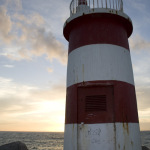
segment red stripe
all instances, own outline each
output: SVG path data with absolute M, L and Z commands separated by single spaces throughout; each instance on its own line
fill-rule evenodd
M 97 14 L 93 14 L 85 15 L 81 17 L 79 17 L 73 20 L 67 24 L 66 25 L 64 29 L 64 34 L 65 38 L 69 41 L 69 53 L 73 50 L 82 46 L 93 44 L 112 44 L 116 45 L 121 46 L 129 50 L 128 37 L 131 35 L 132 31 L 132 23 L 128 20 L 118 15 L 110 14 L 104 14 L 101 13 Z
M 123 122 L 127 122 L 138 123 L 137 102 L 136 104 L 135 87 L 132 85 L 124 82 L 118 81 L 93 81 L 91 82 L 87 82 L 76 84 L 67 88 L 66 110 L 66 118 L 65 123 L 68 124 L 75 123 L 79 123 L 83 122 L 88 124 L 99 123 L 104 123 Z M 96 111 L 86 112 L 84 102 L 82 104 L 82 100 L 80 96 L 79 98 L 79 89 L 81 93 L 81 95 L 83 94 L 84 96 L 84 91 L 81 90 L 86 88 L 85 93 L 87 96 L 91 95 L 95 93 L 95 89 L 93 91 L 92 88 L 96 88 L 101 88 L 100 93 L 103 92 L 109 95 L 107 101 L 107 110 L 105 111 Z M 88 93 L 87 90 L 88 88 L 91 88 Z M 108 87 L 106 91 L 105 87 Z M 111 97 L 111 93 L 112 95 L 112 100 Z

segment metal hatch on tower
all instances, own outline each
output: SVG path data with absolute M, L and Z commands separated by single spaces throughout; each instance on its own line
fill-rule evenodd
M 78 121 L 79 125 L 82 121 L 83 122 L 87 124 L 94 122 L 100 123 L 107 122 L 114 122 L 114 110 L 113 105 L 114 107 L 113 96 L 113 86 L 89 86 L 84 87 L 78 87 Z

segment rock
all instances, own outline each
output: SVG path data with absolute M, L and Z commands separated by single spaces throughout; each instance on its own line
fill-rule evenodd
M 0 150 L 28 150 L 27 146 L 23 143 L 19 141 L 18 142 L 14 142 L 0 146 Z
M 142 146 L 142 150 L 148 150 L 150 149 L 145 146 Z

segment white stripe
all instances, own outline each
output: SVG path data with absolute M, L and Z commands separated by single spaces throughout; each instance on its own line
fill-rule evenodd
M 64 150 L 77 150 L 77 124 L 65 124 L 65 128 L 64 139 Z
M 126 49 L 122 47 L 114 45 L 108 44 L 92 44 L 94 45 L 89 45 L 78 48 L 74 50 L 69 54 L 68 58 L 67 79 L 67 87 L 71 86 L 71 85 L 85 81 L 106 80 L 114 80 L 126 82 L 134 85 L 133 74 L 131 61 L 130 52 Z
M 104 124 L 87 124 L 83 125 L 71 124 L 66 124 L 65 126 L 64 145 L 64 150 L 141 150 L 141 145 L 139 128 L 139 124 L 137 123 L 127 123 L 129 124 L 123 123 L 114 123 L 116 124 L 110 123 L 106 123 Z

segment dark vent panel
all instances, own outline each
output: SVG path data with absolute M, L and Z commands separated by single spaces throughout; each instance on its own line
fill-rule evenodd
M 107 109 L 106 99 L 106 95 L 94 95 L 90 96 L 86 96 L 85 101 L 85 111 L 106 111 Z

